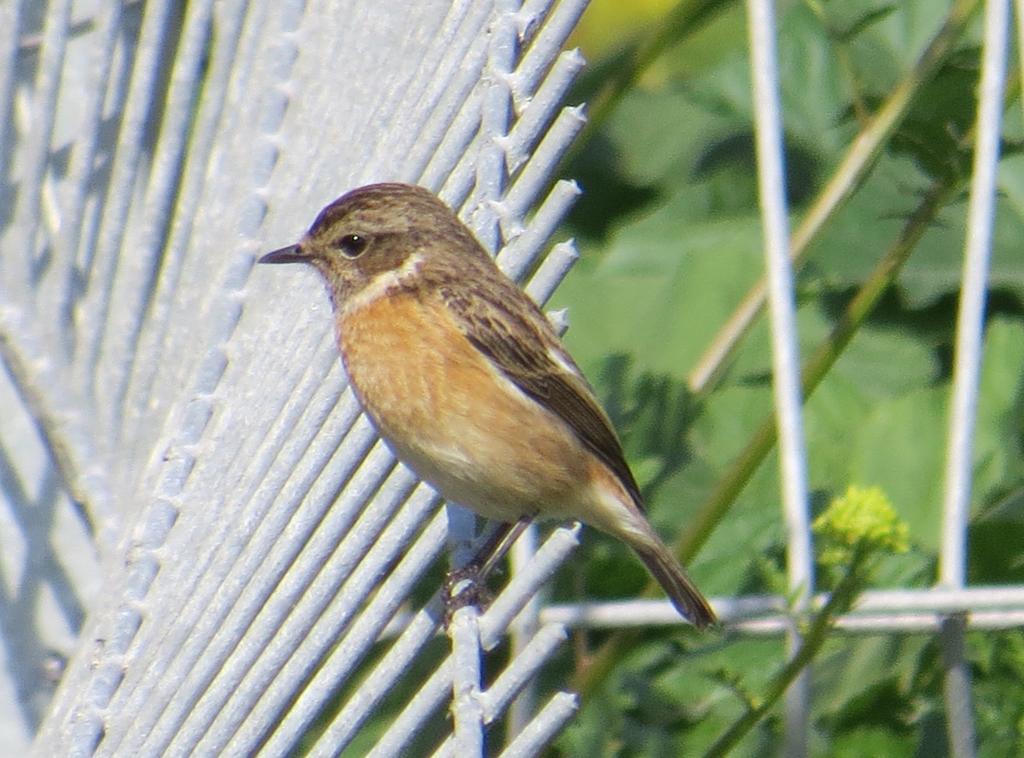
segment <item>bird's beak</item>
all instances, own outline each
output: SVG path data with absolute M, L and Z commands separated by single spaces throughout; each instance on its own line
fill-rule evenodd
M 268 264 L 277 264 L 303 262 L 307 263 L 311 260 L 309 255 L 303 252 L 299 244 L 294 244 L 268 253 L 259 258 L 258 262 Z

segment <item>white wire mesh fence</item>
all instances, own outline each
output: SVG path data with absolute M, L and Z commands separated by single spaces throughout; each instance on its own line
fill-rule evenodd
M 35 23 L 27 4 L 10 6 L 6 53 L 23 67 L 8 85 L 25 116 L 8 138 L 17 182 L 14 223 L 7 226 L 4 257 L 6 358 L 16 386 L 41 421 L 42 436 L 94 530 L 105 582 L 37 744 L 41 754 L 85 751 L 110 754 L 283 751 L 294 745 L 332 694 L 357 668 L 389 619 L 445 544 L 445 515 L 428 519 L 436 501 L 376 440 L 342 381 L 323 306 L 311 306 L 302 278 L 282 284 L 250 275 L 254 255 L 269 238 L 293 236 L 313 208 L 346 187 L 376 179 L 417 180 L 468 212 L 483 241 L 507 240 L 501 263 L 514 275 L 528 271 L 575 194 L 572 184 L 558 184 L 526 221 L 554 161 L 583 121 L 575 110 L 554 118 L 558 100 L 582 62 L 576 54 L 558 55 L 583 3 L 424 3 L 397 13 L 377 3 L 158 3 L 76 6 L 73 22 L 69 3 L 48 7 L 37 61 L 25 62 L 26 29 Z M 487 718 L 496 718 L 559 635 L 548 628 L 495 686 Z M 391 682 L 435 634 L 435 603 L 409 624 L 396 647 Z M 358 690 L 319 752 L 339 751 L 371 711 L 373 694 Z M 544 300 L 575 257 L 570 245 L 560 245 L 530 281 L 531 294 Z M 484 643 L 494 645 L 525 590 L 504 595 L 482 621 Z M 559 697 L 533 727 L 534 740 L 551 733 L 572 709 Z M 70 144 L 70 171 L 56 165 L 51 144 Z M 420 706 L 418 722 L 441 705 L 442 688 Z M 242 311 L 243 296 L 276 306 Z M 522 585 L 534 589 L 546 572 L 534 569 Z M 49 471 L 45 498 L 59 498 Z M 49 582 L 77 587 L 67 576 L 50 575 Z
M 0 209 L 0 348 L 7 374 L 1 381 L 0 471 L 3 571 L 18 578 L 5 584 L 0 623 L 8 673 L 0 696 L 15 706 L 0 736 L 14 750 L 34 735 L 38 755 L 285 754 L 301 746 L 316 755 L 336 754 L 355 744 L 371 755 L 397 755 L 426 740 L 440 753 L 484 754 L 486 727 L 513 710 L 503 755 L 533 755 L 573 716 L 575 698 L 562 692 L 535 706 L 512 704 L 565 640 L 567 626 L 615 628 L 679 622 L 668 603 L 643 601 L 565 606 L 541 605 L 536 594 L 577 543 L 577 529 L 558 529 L 539 549 L 516 556 L 513 576 L 485 612 L 463 608 L 452 620 L 450 651 L 438 642 L 439 596 L 419 604 L 422 577 L 443 559 L 450 531 L 465 544 L 471 534 L 379 442 L 346 386 L 330 332 L 328 305 L 311 275 L 253 272 L 254 256 L 295 238 L 317 209 L 346 189 L 376 180 L 410 181 L 433 189 L 467 221 L 507 273 L 543 304 L 576 259 L 571 241 L 542 251 L 579 191 L 571 182 L 548 183 L 555 164 L 584 123 L 580 109 L 557 107 L 583 62 L 577 52 L 561 52 L 586 0 L 435 0 L 419 3 L 232 0 L 32 3 L 22 0 L 0 5 Z M 954 754 L 972 755 L 970 681 L 961 651 L 964 628 L 1012 628 L 1024 621 L 1024 587 L 966 587 L 963 560 L 980 341 L 1006 56 L 1007 3 L 987 7 L 984 72 L 957 359 L 941 575 L 934 589 L 869 592 L 836 626 L 845 632 L 941 632 L 947 643 L 947 712 Z M 749 0 L 772 304 L 792 591 L 803 592 L 794 609 L 819 607 L 811 562 L 782 178 L 770 3 Z M 715 602 L 722 619 L 741 633 L 797 635 L 788 604 L 776 597 L 736 597 Z M 788 748 L 805 753 L 809 692 L 804 679 L 787 704 Z M 411 694 L 370 747 L 363 729 L 398 686 Z M 480 657 L 510 634 L 516 651 L 484 689 Z M 436 726 L 451 705 L 451 730 Z

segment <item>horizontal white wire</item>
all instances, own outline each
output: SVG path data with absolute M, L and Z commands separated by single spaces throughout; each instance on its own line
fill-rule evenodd
M 551 72 L 544 80 L 535 95 L 531 96 L 522 108 L 518 119 L 507 136 L 499 139 L 505 152 L 509 171 L 515 173 L 529 157 L 529 151 L 539 138 L 551 120 L 558 115 L 545 105 L 560 96 L 575 79 L 586 63 L 578 50 L 572 50 L 561 53 Z M 517 91 L 518 80 L 513 77 L 513 92 Z
M 911 613 L 894 611 L 885 615 L 842 615 L 837 618 L 833 626 L 837 631 L 852 634 L 897 634 L 904 633 L 935 634 L 941 632 L 949 617 L 943 613 Z M 967 630 L 1003 630 L 1014 629 L 1024 625 L 1024 611 L 972 611 L 968 616 Z M 782 616 L 760 620 L 738 622 L 735 626 L 736 631 L 753 635 L 777 635 L 784 632 L 792 624 L 787 618 Z
M 551 181 L 551 175 L 561 157 L 583 127 L 586 121 L 581 108 L 573 108 L 569 107 L 562 110 L 540 142 L 535 148 L 530 161 L 525 164 L 507 193 L 502 204 L 502 211 L 504 218 L 513 223 L 520 221 L 534 204 L 538 195 Z M 513 236 L 506 231 L 507 238 Z
M 539 754 L 544 746 L 548 744 L 552 738 L 560 732 L 565 725 L 575 714 L 579 706 L 578 698 L 571 694 L 562 692 L 554 694 L 537 715 L 509 744 L 498 758 L 531 758 Z
M 529 44 L 521 62 L 513 76 L 513 91 L 518 97 L 523 97 L 537 90 L 538 82 L 548 73 L 552 62 L 559 54 L 588 4 L 588 0 L 561 0 L 556 4 L 542 27 L 537 27 L 536 36 L 528 40 Z M 524 4 L 521 16 L 528 19 L 539 15 L 535 9 L 550 4 L 545 0 L 533 0 Z
M 579 253 L 573 241 L 569 240 L 555 245 L 548 254 L 524 289 L 528 295 L 540 305 L 544 305 L 551 296 L 558 285 L 579 257 Z
M 974 587 L 965 589 L 869 590 L 860 595 L 853 612 L 838 617 L 838 627 L 856 630 L 858 618 L 890 619 L 887 628 L 898 632 L 901 618 L 908 614 L 915 619 L 909 628 L 917 628 L 920 618 L 963 612 L 968 614 L 969 626 L 973 626 L 975 618 L 984 618 L 988 629 L 995 625 L 1013 627 L 1024 611 L 1024 587 Z M 624 628 L 644 626 L 677 625 L 685 623 L 667 600 L 631 600 L 631 601 L 549 605 L 542 610 L 541 618 L 544 623 L 558 623 L 577 628 Z M 711 602 L 725 629 L 758 633 L 782 633 L 792 626 L 786 615 L 786 600 L 780 596 L 757 595 L 715 599 Z M 827 595 L 820 594 L 811 599 L 810 611 L 822 608 L 827 600 Z M 1005 617 L 1005 623 L 999 624 L 998 619 Z
M 497 257 L 498 264 L 506 274 L 518 281 L 530 268 L 546 243 L 568 212 L 580 193 L 580 188 L 574 181 L 559 180 L 554 186 L 523 232 L 513 239 Z

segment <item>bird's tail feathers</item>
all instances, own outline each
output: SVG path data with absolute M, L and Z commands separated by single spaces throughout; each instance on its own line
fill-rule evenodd
M 717 622 L 716 616 L 708 601 L 689 578 L 679 563 L 660 539 L 652 534 L 653 541 L 640 544 L 634 540 L 632 547 L 654 577 L 663 588 L 676 609 L 699 629 L 703 629 Z

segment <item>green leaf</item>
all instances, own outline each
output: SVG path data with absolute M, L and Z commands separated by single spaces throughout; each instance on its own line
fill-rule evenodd
M 758 275 L 760 268 L 759 235 L 756 218 L 698 222 L 692 218 L 693 207 L 701 202 L 694 192 L 680 192 L 654 213 L 614 235 L 605 257 L 598 265 L 574 271 L 555 296 L 556 307 L 571 303 L 571 328 L 565 341 L 586 371 L 594 380 L 604 354 L 619 353 L 629 357 L 638 371 L 682 377 Z
M 998 318 L 987 325 L 977 410 L 977 429 L 974 448 L 974 502 L 983 502 L 1014 484 L 1020 484 L 1024 471 L 1024 452 L 1021 435 L 1024 428 L 1024 322 Z

